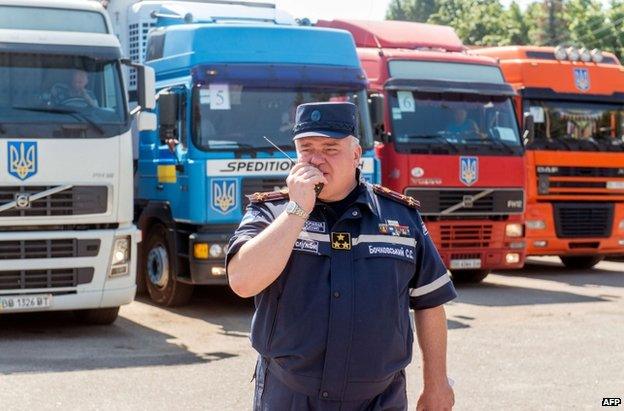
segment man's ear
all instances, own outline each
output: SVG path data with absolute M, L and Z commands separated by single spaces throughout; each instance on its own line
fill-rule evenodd
M 358 167 L 360 163 L 362 154 L 362 149 L 360 145 L 358 144 L 354 150 L 354 155 L 355 167 Z

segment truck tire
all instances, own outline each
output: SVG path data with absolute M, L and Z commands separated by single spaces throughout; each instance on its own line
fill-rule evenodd
M 79 310 L 75 310 L 74 313 L 75 316 L 81 323 L 95 325 L 109 325 L 113 323 L 118 317 L 119 307 L 110 307 L 106 308 L 93 309 Z
M 144 244 L 142 255 L 143 260 L 141 265 L 146 286 L 152 301 L 159 305 L 170 307 L 184 305 L 190 300 L 193 290 L 193 286 L 188 284 L 182 283 L 176 280 L 173 270 L 173 259 L 177 257 L 171 254 L 172 247 L 168 239 L 166 227 L 161 224 L 156 224 L 150 229 Z
M 452 278 L 455 283 L 478 283 L 485 279 L 490 272 L 489 270 L 478 270 L 455 270 L 451 271 L 452 275 Z
M 569 269 L 589 269 L 593 267 L 605 258 L 602 256 L 589 255 L 591 256 L 560 256 L 560 258 L 565 267 Z

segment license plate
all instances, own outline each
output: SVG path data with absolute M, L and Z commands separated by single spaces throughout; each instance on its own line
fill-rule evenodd
M 43 294 L 41 295 L 13 296 L 0 296 L 0 312 L 7 312 L 22 311 L 52 307 L 52 294 Z
M 452 259 L 450 262 L 450 268 L 453 269 L 476 269 L 481 268 L 481 260 L 479 259 Z

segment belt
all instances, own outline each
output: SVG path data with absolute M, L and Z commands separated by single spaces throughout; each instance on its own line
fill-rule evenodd
M 387 378 L 380 381 L 370 382 L 347 382 L 345 389 L 341 398 L 324 398 L 320 396 L 321 379 L 319 378 L 298 375 L 285 370 L 272 359 L 264 358 L 268 365 L 268 369 L 272 375 L 289 388 L 293 390 L 311 397 L 329 400 L 352 401 L 371 399 L 383 392 L 401 373 L 399 372 L 393 374 Z

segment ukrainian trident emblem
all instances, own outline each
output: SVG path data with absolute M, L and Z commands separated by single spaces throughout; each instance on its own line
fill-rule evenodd
M 234 209 L 237 205 L 236 190 L 236 179 L 213 179 L 212 184 L 212 198 L 211 207 L 216 211 L 222 214 L 226 214 Z
M 578 90 L 585 92 L 590 89 L 590 79 L 588 70 L 585 68 L 574 68 L 573 71 L 574 76 L 575 84 Z
M 460 181 L 466 185 L 469 186 L 473 185 L 478 179 L 478 157 L 460 157 Z
M 7 146 L 8 152 L 8 170 L 9 174 L 21 180 L 25 180 L 37 173 L 37 142 L 27 142 L 9 141 Z

